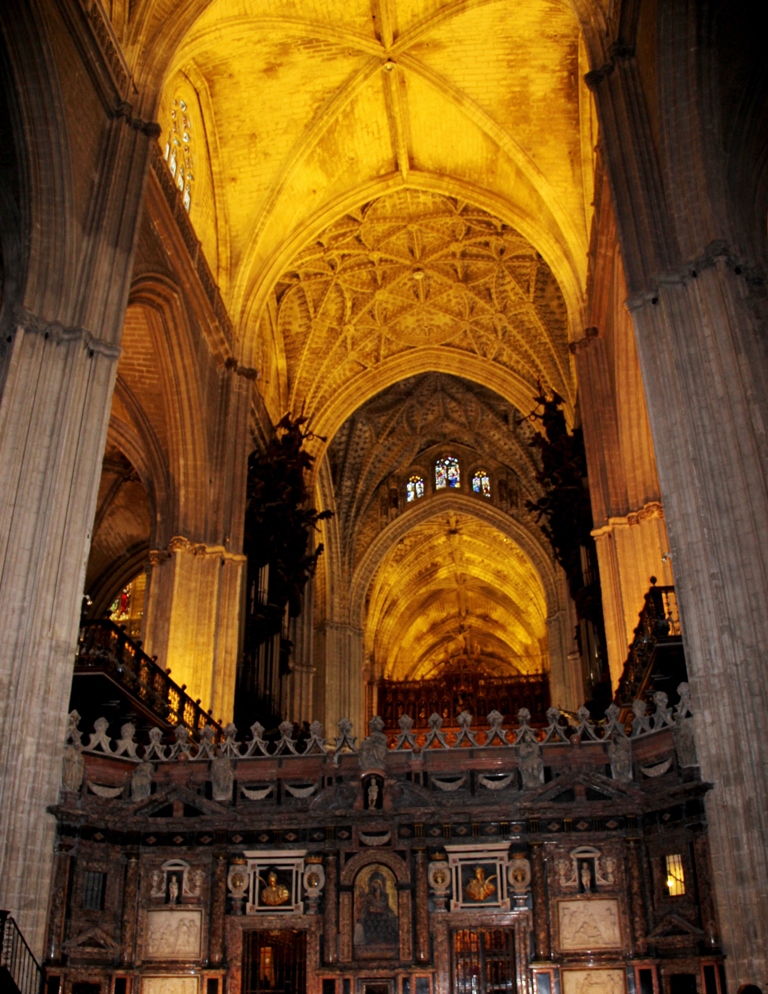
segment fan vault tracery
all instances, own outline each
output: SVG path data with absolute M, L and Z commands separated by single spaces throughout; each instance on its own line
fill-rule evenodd
M 409 349 L 437 346 L 467 353 L 501 367 L 519 383 L 534 389 L 539 379 L 566 397 L 572 397 L 566 306 L 554 276 L 538 252 L 513 228 L 481 209 L 452 198 L 407 189 L 375 200 L 334 224 L 298 256 L 276 286 L 278 338 L 284 345 L 291 408 L 318 412 L 362 370 L 368 370 Z

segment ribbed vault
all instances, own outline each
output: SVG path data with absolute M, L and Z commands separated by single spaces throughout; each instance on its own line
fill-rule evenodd
M 448 657 L 461 653 L 475 655 L 485 671 L 505 674 L 541 672 L 546 666 L 546 604 L 542 585 L 535 568 L 519 547 L 499 530 L 469 514 L 450 512 L 418 524 L 397 544 L 379 568 L 371 588 L 365 638 L 375 660 L 377 673 L 387 679 L 417 679 L 430 677 Z
M 534 674 L 549 669 L 546 618 L 558 612 L 555 571 L 551 550 L 524 502 L 539 497 L 532 427 L 515 408 L 489 389 L 458 377 L 432 373 L 404 379 L 365 403 L 343 424 L 328 446 L 326 467 L 320 477 L 329 482 L 332 492 L 320 489 L 336 514 L 327 532 L 329 577 L 337 591 L 349 590 L 349 620 L 364 629 L 365 652 L 375 679 L 418 679 L 431 677 L 448 658 L 469 654 L 486 674 Z M 435 462 L 449 453 L 460 461 L 460 485 L 452 490 L 435 488 Z M 489 476 L 491 492 L 488 498 L 473 492 L 470 478 L 479 467 Z M 424 496 L 408 502 L 405 484 L 415 474 L 424 479 Z
M 210 176 L 212 204 L 193 203 L 192 215 L 204 245 L 217 244 L 218 279 L 233 315 L 249 336 L 269 302 L 275 283 L 299 250 L 338 219 L 384 194 L 404 188 L 450 196 L 477 204 L 516 227 L 552 266 L 575 321 L 583 298 L 592 192 L 594 129 L 591 100 L 581 78 L 586 68 L 576 15 L 568 4 L 543 0 L 526 0 L 511 7 L 503 0 L 323 0 L 289 0 L 254 4 L 248 0 L 213 0 L 189 30 L 170 64 L 159 114 L 165 137 L 172 98 L 183 80 L 194 89 L 198 195 Z

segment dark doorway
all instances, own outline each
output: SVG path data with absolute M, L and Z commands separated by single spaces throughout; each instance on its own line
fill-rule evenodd
M 454 989 L 457 994 L 509 994 L 516 990 L 516 978 L 514 944 L 514 931 L 510 929 L 493 929 L 489 930 L 460 930 L 453 933 L 453 958 Z
M 242 994 L 306 994 L 306 932 L 286 931 L 255 931 L 244 934 Z
M 696 976 L 694 974 L 682 973 L 677 973 L 669 975 L 669 990 L 670 994 L 697 994 Z

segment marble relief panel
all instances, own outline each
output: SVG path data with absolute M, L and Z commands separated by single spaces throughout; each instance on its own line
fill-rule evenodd
M 576 899 L 572 900 L 561 900 L 558 904 L 559 946 L 562 951 L 593 951 L 617 949 L 622 947 L 622 942 L 619 911 L 619 903 L 617 899 Z
M 145 957 L 148 960 L 191 960 L 200 959 L 201 953 L 202 910 L 152 910 L 147 913 L 147 937 Z
M 575 970 L 567 969 L 562 971 L 562 982 L 563 994 L 625 994 L 625 972 L 620 969 L 589 969 Z
M 198 978 L 188 976 L 145 976 L 142 981 L 142 994 L 198 994 Z

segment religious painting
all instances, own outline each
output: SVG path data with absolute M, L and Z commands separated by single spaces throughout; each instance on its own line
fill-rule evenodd
M 307 853 L 303 850 L 293 853 L 283 850 L 263 850 L 254 852 L 246 851 L 248 874 L 248 899 L 246 907 L 246 914 L 265 913 L 303 912 L 303 903 L 301 899 L 301 883 L 304 871 L 304 858 Z
M 509 901 L 507 883 L 507 871 L 509 863 L 509 843 L 489 843 L 480 848 L 446 846 L 452 878 L 453 899 L 450 904 L 451 911 L 486 908 L 497 910 L 509 910 Z
M 198 910 L 152 910 L 147 913 L 147 935 L 145 958 L 149 960 L 166 960 L 183 961 L 199 959 L 201 954 L 202 911 Z
M 558 910 L 560 945 L 561 951 L 589 951 L 615 949 L 621 948 L 622 944 L 618 900 L 614 899 L 592 900 L 575 900 L 559 901 Z
M 462 891 L 466 902 L 473 902 L 478 904 L 490 900 L 495 901 L 495 897 L 498 887 L 498 875 L 494 871 L 496 867 L 495 863 L 478 864 L 473 866 L 465 865 L 462 869 Z
M 576 970 L 564 969 L 561 974 L 563 994 L 625 994 L 625 975 L 622 969 L 586 969 Z
M 398 897 L 395 876 L 388 867 L 376 863 L 362 869 L 355 879 L 354 892 L 354 949 L 357 958 L 397 958 L 399 949 Z

